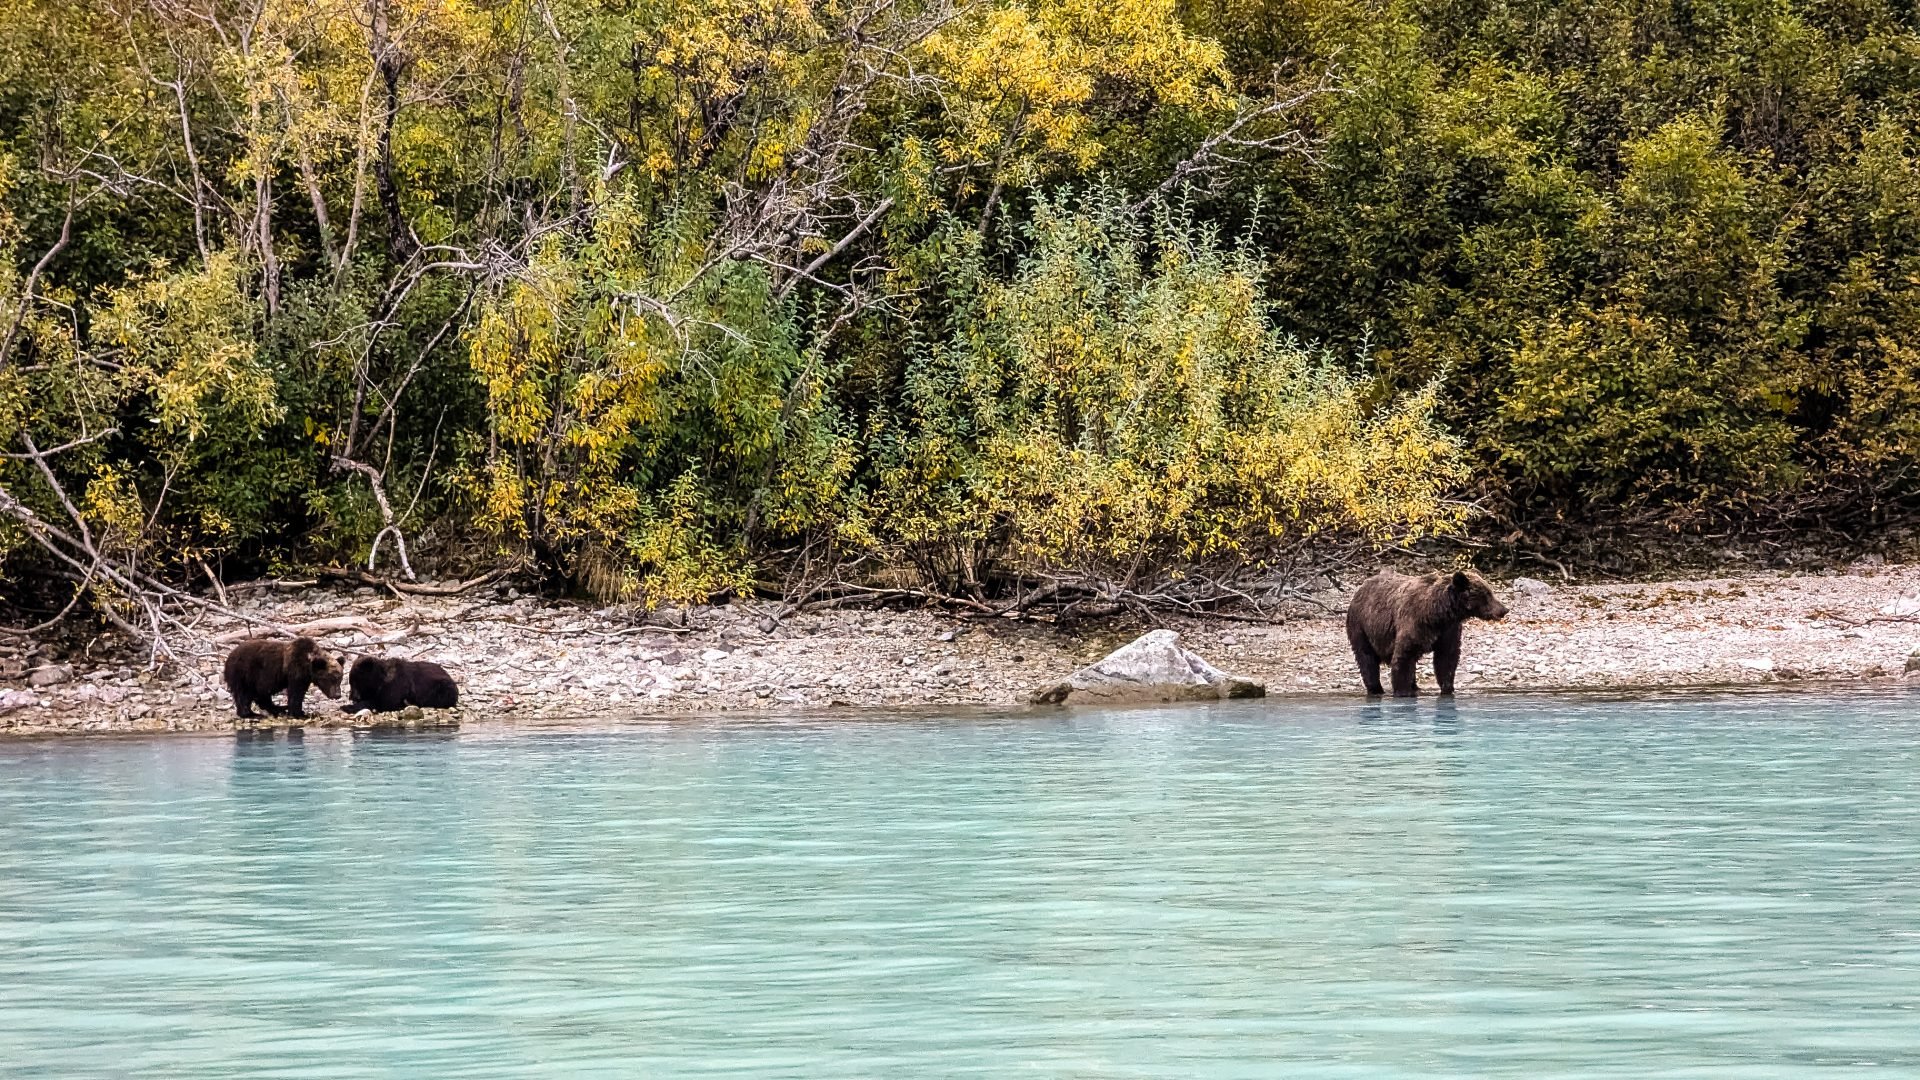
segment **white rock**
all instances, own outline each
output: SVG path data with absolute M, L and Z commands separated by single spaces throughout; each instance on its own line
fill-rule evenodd
M 1763 673 L 1771 673 L 1774 669 L 1774 663 L 1771 657 L 1764 656 L 1756 658 L 1744 658 L 1739 661 L 1739 666 L 1743 669 Z
M 0 691 L 0 715 L 36 705 L 40 702 L 36 695 L 25 691 L 15 690 Z
M 1878 613 L 1882 615 L 1902 617 L 1920 614 L 1920 593 L 1915 593 L 1898 597 L 1879 608 Z
M 1185 701 L 1265 696 L 1262 684 L 1225 674 L 1179 644 L 1179 634 L 1170 630 L 1154 630 L 1066 679 L 1031 696 L 1034 703 L 1117 703 Z
M 713 662 L 727 658 L 729 653 L 723 650 L 715 648 L 710 648 L 703 651 L 701 655 L 702 660 L 708 662 Z
M 1553 587 L 1548 583 L 1541 580 L 1523 576 L 1512 580 L 1511 589 L 1518 594 L 1530 597 L 1542 597 L 1552 595 Z

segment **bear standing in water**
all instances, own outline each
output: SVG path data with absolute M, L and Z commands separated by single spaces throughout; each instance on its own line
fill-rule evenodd
M 325 653 L 314 638 L 302 636 L 291 639 L 249 639 L 236 646 L 225 661 L 223 676 L 239 718 L 255 719 L 254 704 L 273 716 L 288 714 L 296 718 L 305 718 L 304 695 L 311 685 L 329 697 L 338 699 L 343 671 L 340 661 Z M 282 690 L 287 692 L 287 706 L 283 709 L 271 700 L 272 695 Z
M 396 712 L 411 704 L 427 708 L 452 708 L 458 703 L 458 691 L 455 682 L 445 669 L 436 663 L 403 660 L 396 658 L 362 657 L 354 663 L 349 678 L 351 697 L 348 709 L 354 711 Z
M 1509 610 L 1495 599 L 1486 580 L 1474 571 L 1414 576 L 1384 570 L 1360 585 L 1347 611 L 1347 633 L 1368 694 L 1383 694 L 1378 667 L 1384 662 L 1390 664 L 1393 697 L 1416 697 L 1415 670 L 1421 656 L 1431 651 L 1440 694 L 1451 696 L 1460 655 L 1462 622 L 1471 617 L 1494 621 L 1505 618 Z

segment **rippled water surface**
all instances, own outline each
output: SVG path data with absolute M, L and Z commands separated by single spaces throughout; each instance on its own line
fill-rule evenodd
M 1398 707 L 1343 701 L 1130 711 L 806 722 L 698 721 L 602 732 L 0 742 L 0 1074 L 12 1076 L 565 1077 L 1687 1077 L 1920 1076 L 1920 696 L 1707 695 L 1631 701 L 1512 697 Z

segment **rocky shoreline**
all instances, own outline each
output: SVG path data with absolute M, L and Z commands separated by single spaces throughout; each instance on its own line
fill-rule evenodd
M 1030 696 L 1155 626 L 1177 630 L 1183 645 L 1229 673 L 1264 682 L 1270 695 L 1359 692 L 1339 613 L 1358 579 L 1331 581 L 1277 623 L 1178 618 L 1067 629 L 1010 620 L 969 620 L 934 611 L 815 611 L 780 617 L 778 604 L 753 602 L 667 614 L 549 602 L 513 594 L 418 596 L 351 590 L 258 591 L 234 606 L 254 618 L 309 625 L 330 649 L 439 661 L 462 686 L 462 707 L 445 716 L 390 717 L 398 725 L 620 720 L 730 711 L 772 713 L 907 707 L 1025 707 Z M 1458 690 L 1619 690 L 1831 680 L 1899 680 L 1920 638 L 1920 566 L 1876 566 L 1816 574 L 1754 573 L 1700 580 L 1556 586 L 1523 578 L 1495 585 L 1513 612 L 1504 624 L 1469 624 Z M 30 643 L 0 638 L 0 734 L 229 731 L 237 724 L 218 672 L 229 639 L 247 632 L 246 624 L 209 622 L 204 653 L 157 673 L 75 657 L 52 658 Z M 310 727 L 364 725 L 334 702 L 309 695 Z M 1422 664 L 1421 685 L 1431 690 L 1431 668 Z

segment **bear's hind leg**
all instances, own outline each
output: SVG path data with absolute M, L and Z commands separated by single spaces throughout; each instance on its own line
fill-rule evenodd
M 1384 692 L 1380 678 L 1381 659 L 1362 635 L 1354 635 L 1351 640 L 1355 661 L 1368 696 L 1381 696 Z
M 1407 650 L 1396 652 L 1392 662 L 1391 669 L 1392 693 L 1394 697 L 1415 697 L 1418 693 L 1415 677 L 1418 661 L 1421 654 L 1417 651 Z

